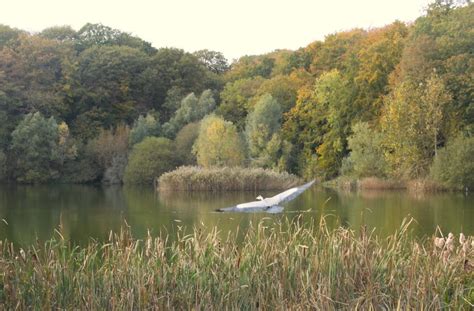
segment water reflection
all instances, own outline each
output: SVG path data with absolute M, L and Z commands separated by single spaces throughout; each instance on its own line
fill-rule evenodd
M 5 220 L 8 225 L 0 221 L 0 238 L 6 238 L 20 245 L 30 244 L 37 238 L 41 240 L 49 239 L 56 229 L 66 238 L 75 243 L 86 243 L 90 238 L 105 239 L 111 230 L 117 231 L 126 223 L 130 226 L 134 236 L 140 238 L 145 236 L 149 229 L 154 235 L 163 232 L 173 233 L 182 228 L 204 227 L 211 228 L 217 225 L 223 235 L 239 227 L 243 233 L 251 221 L 255 223 L 265 218 L 268 223 L 288 218 L 307 223 L 317 223 L 323 215 L 329 226 L 343 226 L 358 229 L 364 224 L 382 235 L 391 234 L 399 228 L 404 218 L 413 217 L 417 222 L 412 228 L 413 234 L 417 236 L 430 235 L 434 233 L 438 224 L 444 232 L 463 233 L 474 235 L 474 196 L 461 193 L 446 193 L 423 195 L 415 195 L 405 192 L 367 191 L 355 193 L 351 192 L 343 192 L 313 187 L 294 200 L 285 205 L 283 212 L 278 214 L 258 213 L 217 213 L 215 209 L 253 200 L 259 194 L 251 192 L 231 192 L 223 193 L 201 192 L 157 193 L 149 188 L 98 187 L 75 185 L 57 185 L 53 186 L 3 186 L 0 190 L 0 218 Z M 265 192 L 262 196 L 272 196 L 273 192 Z

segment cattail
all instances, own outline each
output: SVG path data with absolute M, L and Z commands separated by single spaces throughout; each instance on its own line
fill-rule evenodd
M 448 237 L 446 241 L 446 247 L 449 252 L 452 252 L 454 249 L 454 236 L 451 232 L 450 234 L 449 232 Z
M 24 250 L 22 249 L 20 249 L 20 253 L 21 257 L 23 260 L 24 261 L 26 261 L 26 255 Z
M 468 250 L 468 243 L 463 243 L 462 245 L 462 249 L 464 256 L 467 254 Z
M 446 251 L 443 251 L 442 255 L 443 263 L 446 265 L 448 262 L 449 255 L 450 251 L 448 250 L 444 250 Z
M 437 248 L 442 249 L 444 247 L 445 243 L 445 242 L 444 238 L 435 237 L 434 243 Z
M 152 240 L 149 230 L 148 232 L 148 236 L 146 242 L 146 249 L 145 254 L 148 258 L 149 257 L 151 256 Z

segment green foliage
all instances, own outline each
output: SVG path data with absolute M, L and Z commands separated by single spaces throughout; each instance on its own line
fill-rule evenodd
M 7 165 L 7 161 L 5 153 L 1 150 L 0 151 L 0 181 L 4 180 L 6 177 L 7 172 L 7 168 L 6 163 Z
M 227 60 L 221 52 L 212 51 L 205 49 L 203 50 L 197 51 L 193 53 L 210 71 L 219 74 L 223 74 L 229 70 L 229 65 Z
M 208 114 L 212 112 L 215 108 L 216 104 L 211 90 L 206 90 L 200 95 L 199 99 L 192 93 L 191 93 L 182 99 L 180 106 L 176 111 L 174 115 L 163 127 L 164 132 L 167 137 L 174 137 L 177 132 L 185 125 L 192 122 L 198 121 Z
M 241 139 L 236 128 L 232 123 L 214 115 L 210 115 L 203 119 L 200 126 L 199 135 L 192 150 L 197 155 L 197 162 L 199 165 L 207 168 L 215 166 L 219 167 L 226 166 L 240 166 L 244 164 L 245 157 L 244 150 Z
M 13 155 L 15 169 L 13 172 L 13 177 L 17 182 L 26 183 L 32 183 L 47 182 L 59 178 L 59 168 L 61 156 L 58 144 L 59 140 L 58 125 L 53 117 L 46 119 L 39 112 L 27 114 L 12 133 L 12 138 L 11 151 Z
M 36 36 L 20 35 L 14 47 L 7 47 L 0 50 L 0 121 L 0 141 L 4 148 L 9 144 L 12 132 L 25 114 L 29 112 L 39 111 L 44 115 L 53 116 L 57 119 L 65 119 L 70 109 L 67 97 L 66 87 L 70 81 L 70 77 L 74 69 L 72 63 L 74 59 L 74 53 L 71 47 L 63 45 L 55 40 L 51 40 Z
M 401 79 L 414 81 L 414 83 L 422 83 L 429 78 L 434 68 L 442 80 L 453 99 L 446 108 L 450 121 L 450 136 L 454 137 L 459 130 L 472 129 L 474 122 L 474 111 L 472 101 L 474 94 L 474 60 L 472 53 L 474 46 L 474 35 L 471 30 L 474 26 L 474 4 L 462 1 L 458 8 L 452 1 L 436 1 L 429 9 L 426 15 L 417 20 L 410 34 L 408 43 L 400 63 L 401 73 Z
M 283 112 L 287 112 L 295 105 L 297 96 L 297 90 L 301 85 L 301 81 L 293 76 L 278 75 L 263 82 L 254 97 L 255 100 L 257 100 L 262 96 L 266 94 L 270 94 L 273 98 L 277 100 L 281 107 Z M 253 106 L 256 104 L 250 104 Z
M 210 73 L 204 64 L 195 56 L 180 49 L 168 48 L 161 48 L 151 57 L 149 66 L 141 75 L 141 80 L 144 85 L 141 93 L 152 106 L 150 107 L 159 111 L 165 100 L 169 90 L 173 88 L 180 90 L 182 94 L 188 94 L 192 92 L 198 94 L 207 89 L 221 89 L 221 81 L 214 73 Z
M 112 46 L 114 45 L 119 46 L 126 46 L 141 50 L 149 54 L 155 53 L 157 51 L 151 45 L 151 44 L 139 38 L 110 27 L 100 24 L 96 24 L 86 23 L 77 33 L 78 42 L 77 43 L 77 50 L 82 51 L 93 46 L 107 45 Z
M 125 170 L 124 181 L 127 184 L 152 184 L 157 177 L 164 173 L 173 169 L 176 165 L 175 152 L 172 141 L 166 138 L 147 137 L 142 142 L 135 145 L 130 154 L 128 164 Z
M 351 175 L 358 178 L 375 176 L 376 177 L 384 177 L 387 166 L 384 156 L 383 144 L 384 140 L 382 134 L 371 128 L 370 128 L 368 123 L 363 122 L 355 124 L 352 129 L 353 133 L 348 139 L 348 147 L 351 151 L 349 155 L 345 160 L 345 165 L 341 170 L 345 170 L 342 174 Z
M 226 120 L 230 121 L 236 125 L 239 130 L 244 128 L 245 124 L 245 119 L 250 107 L 250 101 L 258 92 L 264 80 L 260 77 L 249 79 L 241 79 L 226 84 L 220 95 L 221 97 L 221 103 L 217 111 L 218 114 L 222 116 Z
M 138 50 L 125 46 L 94 46 L 81 53 L 78 62 L 78 69 L 76 73 L 76 78 L 81 88 L 75 88 L 74 93 L 77 98 L 75 127 L 78 137 L 89 139 L 97 135 L 100 128 L 114 127 L 123 122 L 130 123 L 138 116 L 137 107 L 146 105 L 145 99 L 138 95 L 143 86 L 140 75 L 149 65 L 148 55 Z
M 431 175 L 433 179 L 442 183 L 449 187 L 462 189 L 466 187 L 470 188 L 474 187 L 474 163 L 473 159 L 474 149 L 474 137 L 465 137 L 461 135 L 448 143 L 447 146 L 439 150 L 438 154 L 434 158 L 431 168 Z
M 391 94 L 387 99 L 386 105 L 382 115 L 381 124 L 385 139 L 384 143 L 387 150 L 387 159 L 392 175 L 398 178 L 413 178 L 425 176 L 429 168 L 432 158 L 436 153 L 440 134 L 442 137 L 445 119 L 445 106 L 451 99 L 442 82 L 437 76 L 433 75 L 423 84 L 416 86 L 407 82 L 401 83 Z
M 78 35 L 76 31 L 69 26 L 55 26 L 47 28 L 40 32 L 40 36 L 48 39 L 66 42 L 68 41 L 71 42 L 78 39 Z
M 14 42 L 23 32 L 17 29 L 12 28 L 6 25 L 0 24 L 0 49 Z
M 286 121 L 283 128 L 283 137 L 297 147 L 295 151 L 299 154 L 298 172 L 309 178 L 319 177 L 326 179 L 334 177 L 338 172 L 346 152 L 347 143 L 346 139 L 350 131 L 351 122 L 357 112 L 355 107 L 351 106 L 352 90 L 346 81 L 337 69 L 323 74 L 316 80 L 313 90 L 300 97 L 297 103 L 286 116 Z
M 359 122 L 369 122 L 375 132 L 383 132 L 387 168 L 383 171 L 392 177 L 401 178 L 425 177 L 437 151 L 461 133 L 472 135 L 474 131 L 474 58 L 472 54 L 474 47 L 474 6 L 468 1 L 434 1 L 425 14 L 409 25 L 397 21 L 384 27 L 367 30 L 357 29 L 332 34 L 297 51 L 279 50 L 263 55 L 245 56 L 229 65 L 222 53 L 206 50 L 190 53 L 174 48 L 153 48 L 148 42 L 122 31 L 100 24 L 87 24 L 78 31 L 68 26 L 49 27 L 36 35 L 0 24 L 0 148 L 9 160 L 7 176 L 13 176 L 15 157 L 12 150 L 12 133 L 27 113 L 38 111 L 43 115 L 67 122 L 67 128 L 63 128 L 58 162 L 53 170 L 65 180 L 119 180 L 127 159 L 126 150 L 107 158 L 106 162 L 97 152 L 101 147 L 91 148 L 103 129 L 113 129 L 121 124 L 134 125 L 130 135 L 130 144 L 137 143 L 147 136 L 161 135 L 173 138 L 188 124 L 198 121 L 217 108 L 216 113 L 232 123 L 245 136 L 247 121 L 263 95 L 269 94 L 280 104 L 282 128 L 271 133 L 258 132 L 266 144 L 258 144 L 258 153 L 253 142 L 248 145 L 253 165 L 284 169 L 307 177 L 332 178 L 342 170 L 359 170 L 353 156 L 348 157 L 348 138 L 351 133 L 351 126 Z M 176 140 L 183 152 L 179 156 L 184 163 L 194 163 L 188 149 L 195 136 L 186 128 Z M 155 110 L 154 121 L 146 113 Z
M 270 94 L 265 94 L 259 99 L 252 112 L 249 113 L 246 120 L 245 136 L 247 141 L 250 159 L 253 164 L 257 166 L 270 167 L 276 164 L 271 162 L 272 154 L 274 159 L 276 153 L 279 148 L 279 141 L 277 137 L 273 138 L 273 137 L 281 127 L 282 112 L 279 104 Z M 269 154 L 263 154 L 269 146 Z
M 129 145 L 132 146 L 140 142 L 145 138 L 151 136 L 159 136 L 160 132 L 160 126 L 159 122 L 152 113 L 147 113 L 145 116 L 140 115 L 136 121 L 135 121 L 133 126 L 130 131 L 129 141 Z
M 178 132 L 174 141 L 175 146 L 176 150 L 176 157 L 180 165 L 192 165 L 196 164 L 196 155 L 192 152 L 194 144 L 199 134 L 200 124 L 199 122 L 194 122 L 186 125 Z

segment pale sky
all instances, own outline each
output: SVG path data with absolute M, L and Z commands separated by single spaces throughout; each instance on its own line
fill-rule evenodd
M 41 0 L 2 0 L 0 8 L 0 23 L 36 33 L 49 26 L 69 25 L 77 30 L 88 22 L 99 23 L 133 34 L 151 43 L 155 47 L 178 47 L 190 52 L 202 49 L 221 51 L 230 61 L 243 55 L 263 54 L 278 49 L 296 49 L 307 45 L 313 41 L 322 39 L 329 34 L 358 27 L 371 28 L 386 25 L 396 20 L 413 21 L 424 12 L 429 0 L 340 0 L 336 1 L 304 0 L 194 0 Z

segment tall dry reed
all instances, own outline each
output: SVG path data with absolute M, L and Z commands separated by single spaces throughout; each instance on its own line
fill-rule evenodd
M 287 189 L 302 183 L 301 179 L 294 175 L 286 173 L 280 173 L 272 170 L 259 168 L 226 167 L 222 168 L 204 168 L 192 166 L 182 166 L 173 171 L 161 175 L 158 181 L 158 187 L 160 190 L 173 191 L 245 191 L 249 190 L 254 191 Z
M 112 234 L 106 243 L 92 242 L 86 247 L 74 247 L 60 237 L 41 245 L 32 246 L 25 250 L 17 249 L 5 241 L 0 248 L 0 268 L 2 279 L 0 305 L 1 309 L 74 309 L 97 310 L 168 309 L 238 309 L 249 310 L 260 309 L 365 309 L 470 309 L 474 303 L 474 252 L 473 237 L 460 237 L 459 242 L 451 235 L 446 238 L 426 239 L 420 241 L 409 239 L 408 223 L 404 223 L 399 231 L 383 240 L 363 228 L 360 233 L 341 227 L 331 231 L 322 219 L 321 224 L 301 226 L 299 217 L 274 225 L 267 225 L 263 222 L 251 226 L 242 241 L 238 242 L 237 233 L 221 234 L 215 229 L 195 228 L 190 235 L 179 230 L 173 242 L 166 236 L 156 237 L 149 236 L 144 240 L 134 240 L 126 228 L 117 234 Z

